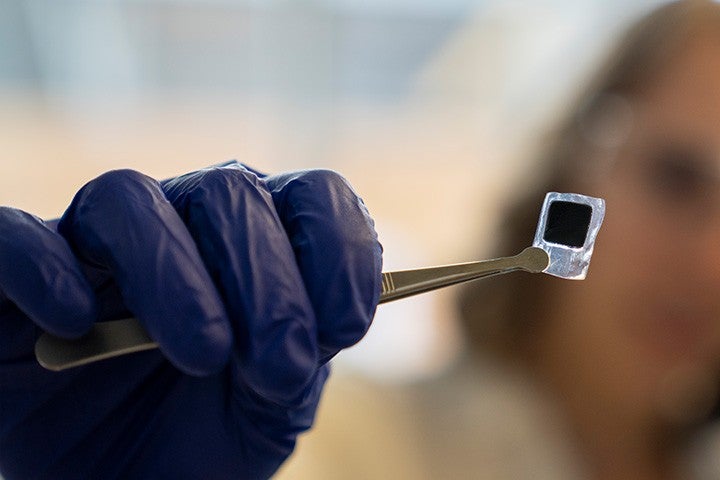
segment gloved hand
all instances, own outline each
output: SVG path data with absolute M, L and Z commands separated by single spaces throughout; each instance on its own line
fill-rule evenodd
M 252 479 L 269 477 L 292 451 L 297 435 L 310 427 L 328 371 L 327 361 L 340 350 L 358 341 L 368 329 L 379 297 L 381 276 L 381 249 L 365 206 L 341 177 L 330 171 L 308 171 L 264 177 L 234 163 L 196 172 L 161 183 L 134 171 L 112 171 L 87 184 L 77 195 L 57 226 L 12 208 L 0 208 L 0 470 L 7 479 Z M 96 321 L 122 318 L 132 314 L 140 320 L 161 348 L 57 373 L 44 370 L 34 359 L 33 347 L 42 329 L 63 337 L 78 337 Z

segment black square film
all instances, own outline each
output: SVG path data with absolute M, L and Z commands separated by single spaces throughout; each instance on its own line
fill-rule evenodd
M 555 201 L 550 204 L 543 239 L 548 242 L 565 245 L 571 247 L 582 247 L 586 240 L 592 214 L 592 207 L 588 205 L 564 201 Z

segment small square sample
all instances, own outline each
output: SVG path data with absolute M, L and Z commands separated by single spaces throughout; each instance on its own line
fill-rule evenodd
M 576 248 L 580 248 L 584 245 L 588 232 L 592 215 L 592 208 L 590 205 L 564 201 L 555 201 L 550 204 L 544 233 L 543 237 L 545 241 Z

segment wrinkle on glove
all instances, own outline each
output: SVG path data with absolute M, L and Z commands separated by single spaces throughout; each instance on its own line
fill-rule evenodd
M 317 367 L 317 333 L 315 316 L 286 234 L 275 210 L 270 193 L 256 175 L 240 167 L 230 166 L 204 171 L 166 183 L 165 191 L 188 226 L 229 312 L 238 347 L 234 359 L 240 383 L 249 385 L 259 396 L 274 402 L 283 403 L 298 396 L 313 378 Z
M 335 172 L 327 170 L 315 170 L 272 176 L 266 181 L 291 242 L 314 309 L 318 318 L 318 341 L 325 362 L 342 349 L 354 345 L 364 336 L 370 326 L 379 298 L 381 287 L 382 252 L 373 223 L 365 206 L 344 178 Z M 321 279 L 316 278 L 317 272 L 324 272 Z
M 46 227 L 40 219 L 19 210 L 0 206 L 0 289 L 5 301 L 9 300 L 37 324 L 55 335 L 68 338 L 78 337 L 87 331 L 95 320 L 97 309 L 93 293 L 70 249 L 60 236 Z M 0 346 L 6 342 L 0 336 Z
M 223 368 L 230 352 L 232 341 L 230 326 L 221 300 L 203 263 L 192 237 L 155 180 L 129 169 L 105 173 L 81 189 L 60 221 L 57 229 L 68 241 L 81 260 L 108 271 L 119 288 L 125 305 L 137 317 L 173 364 L 188 374 L 203 375 L 216 372 Z

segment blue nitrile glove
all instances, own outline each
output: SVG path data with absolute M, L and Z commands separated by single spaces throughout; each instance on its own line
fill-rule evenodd
M 0 425 L 0 472 L 8 479 L 250 479 L 269 477 L 292 451 L 297 435 L 310 427 L 328 371 L 327 360 L 362 337 L 369 326 L 380 295 L 381 249 L 365 206 L 341 177 L 330 171 L 306 171 L 263 178 L 237 164 L 210 168 L 161 183 L 134 171 L 114 171 L 97 178 L 80 191 L 56 227 L 15 209 L 0 208 Z M 67 338 L 83 334 L 95 321 L 128 317 L 132 311 L 162 349 L 115 358 L 56 374 L 37 365 L 32 348 L 42 329 Z

